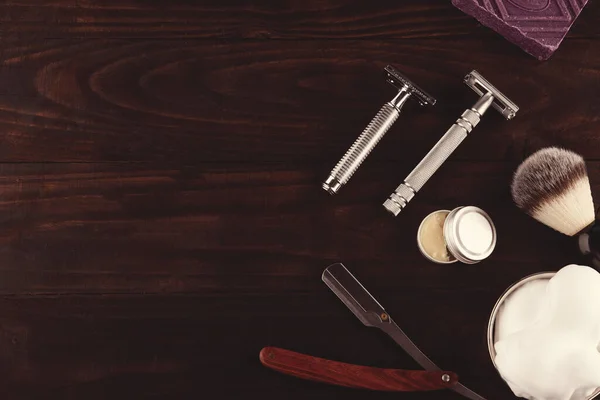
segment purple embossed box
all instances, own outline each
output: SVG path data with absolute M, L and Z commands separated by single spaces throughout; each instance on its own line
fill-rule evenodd
M 569 30 L 588 0 L 452 0 L 454 6 L 477 19 L 482 24 L 494 30 L 532 55 L 541 60 L 546 60 L 556 51 Z

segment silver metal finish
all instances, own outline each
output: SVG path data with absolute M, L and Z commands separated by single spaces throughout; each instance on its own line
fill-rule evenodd
M 497 240 L 497 234 L 495 226 L 490 216 L 480 208 L 471 206 L 459 207 L 450 212 L 445 221 L 443 233 L 445 242 L 450 253 L 458 260 L 466 264 L 475 264 L 489 257 L 495 248 Z M 489 242 L 485 244 L 485 248 L 474 248 L 464 237 L 461 233 L 464 229 L 472 231 L 473 227 L 472 217 L 486 220 L 485 221 L 490 225 L 478 234 L 489 236 Z
M 328 267 L 323 273 L 322 279 L 327 285 L 354 314 L 366 326 L 379 328 L 386 333 L 406 352 L 427 371 L 438 371 L 442 370 L 421 351 L 392 319 L 382 306 L 346 268 L 342 263 L 336 263 Z M 472 400 L 486 400 L 459 382 L 450 389 Z
M 589 233 L 585 232 L 578 236 L 578 245 L 580 252 L 584 255 L 592 254 L 591 253 L 591 247 L 589 241 Z
M 332 194 L 336 194 L 343 185 L 347 183 L 352 176 L 385 134 L 398 118 L 400 111 L 390 103 L 385 103 L 362 133 L 333 169 L 327 179 L 323 184 L 323 189 Z M 406 94 L 406 98 L 410 95 Z
M 388 198 L 384 204 L 386 208 L 397 215 L 407 204 L 411 199 L 415 196 L 416 192 L 406 181 L 403 185 L 399 186 L 393 194 Z
M 479 95 L 481 96 L 487 92 L 492 92 L 495 99 L 492 106 L 508 120 L 513 119 L 519 110 L 518 106 L 497 89 L 478 72 L 474 70 L 464 78 L 465 84 L 475 91 Z
M 525 277 L 510 286 L 499 298 L 493 308 L 488 322 L 487 335 L 487 339 L 488 351 L 492 362 L 497 371 L 498 367 L 495 361 L 496 356 L 495 345 L 497 337 L 495 327 L 497 317 L 500 310 L 507 298 L 525 284 L 537 280 L 550 280 L 557 272 L 540 272 Z M 586 400 L 592 400 L 600 395 L 600 388 L 597 388 L 591 395 L 586 398 Z
M 391 66 L 386 66 L 385 71 L 387 82 L 398 89 L 397 95 L 390 101 L 382 106 L 380 110 L 363 131 L 332 170 L 322 185 L 323 189 L 332 194 L 336 194 L 351 178 L 371 152 L 395 122 L 400 114 L 402 108 L 409 98 L 413 97 L 422 105 L 434 105 L 436 100 L 405 77 L 397 70 Z
M 447 382 L 451 381 L 450 380 L 450 376 L 447 374 L 443 374 L 442 377 L 442 381 Z
M 513 293 L 525 284 L 535 280 L 542 279 L 550 280 L 557 272 L 540 272 L 525 277 L 512 285 L 506 290 L 504 292 L 497 301 L 493 308 L 488 322 L 487 335 L 487 339 L 488 351 L 493 365 L 497 368 L 495 361 L 496 353 L 494 346 L 496 339 L 495 324 L 498 312 L 506 299 Z
M 404 87 L 408 87 L 411 93 L 415 95 L 415 99 L 423 106 L 428 105 L 433 105 L 436 103 L 436 99 L 418 86 L 399 71 L 391 65 L 387 65 L 384 70 L 386 81 L 395 87 L 399 89 Z
M 426 155 L 422 160 L 388 198 L 382 205 L 395 217 L 406 207 L 408 203 L 433 175 L 479 123 L 482 117 L 491 106 L 497 109 L 509 119 L 513 118 L 518 110 L 517 106 L 488 82 L 476 71 L 472 71 L 465 79 L 465 83 L 481 96 L 473 106 L 465 111 Z M 406 196 L 408 187 L 412 188 L 412 195 Z M 484 93 L 480 88 L 486 89 Z

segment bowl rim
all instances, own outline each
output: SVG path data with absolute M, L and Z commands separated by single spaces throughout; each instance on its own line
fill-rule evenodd
M 502 379 L 495 361 L 496 353 L 494 347 L 494 328 L 498 312 L 504 302 L 512 293 L 525 284 L 532 281 L 540 279 L 550 279 L 558 272 L 554 271 L 545 271 L 531 274 L 515 282 L 506 289 L 499 298 L 493 308 L 488 322 L 487 335 L 487 342 L 489 355 L 496 371 Z M 591 395 L 586 398 L 586 400 L 591 400 L 600 395 L 600 388 L 597 388 Z

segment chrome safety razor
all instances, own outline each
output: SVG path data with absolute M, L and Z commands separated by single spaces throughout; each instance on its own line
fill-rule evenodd
M 513 119 L 520 108 L 492 85 L 477 71 L 473 70 L 464 79 L 464 83 L 481 97 L 471 108 L 466 110 L 422 160 L 396 189 L 382 205 L 395 217 L 405 208 L 408 203 L 433 175 L 467 136 L 478 124 L 481 118 L 491 105 L 508 120 Z
M 421 106 L 434 105 L 436 101 L 433 97 L 420 88 L 393 67 L 388 65 L 384 70 L 387 82 L 397 88 L 398 92 L 394 98 L 382 106 L 380 110 L 332 170 L 321 187 L 331 194 L 336 194 L 342 186 L 346 184 L 362 163 L 395 122 L 407 100 L 413 96 Z

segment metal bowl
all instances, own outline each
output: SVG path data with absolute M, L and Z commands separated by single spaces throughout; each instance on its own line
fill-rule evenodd
M 501 296 L 496 303 L 493 309 L 488 323 L 487 336 L 487 341 L 489 354 L 494 367 L 498 370 L 495 360 L 496 353 L 494 347 L 494 343 L 495 333 L 494 328 L 498 312 L 501 306 L 508 297 L 519 288 L 525 284 L 534 280 L 543 279 L 550 280 L 557 272 L 541 272 L 530 275 L 520 280 L 509 287 Z M 600 393 L 600 388 L 599 388 L 586 399 L 589 400 L 596 398 Z

